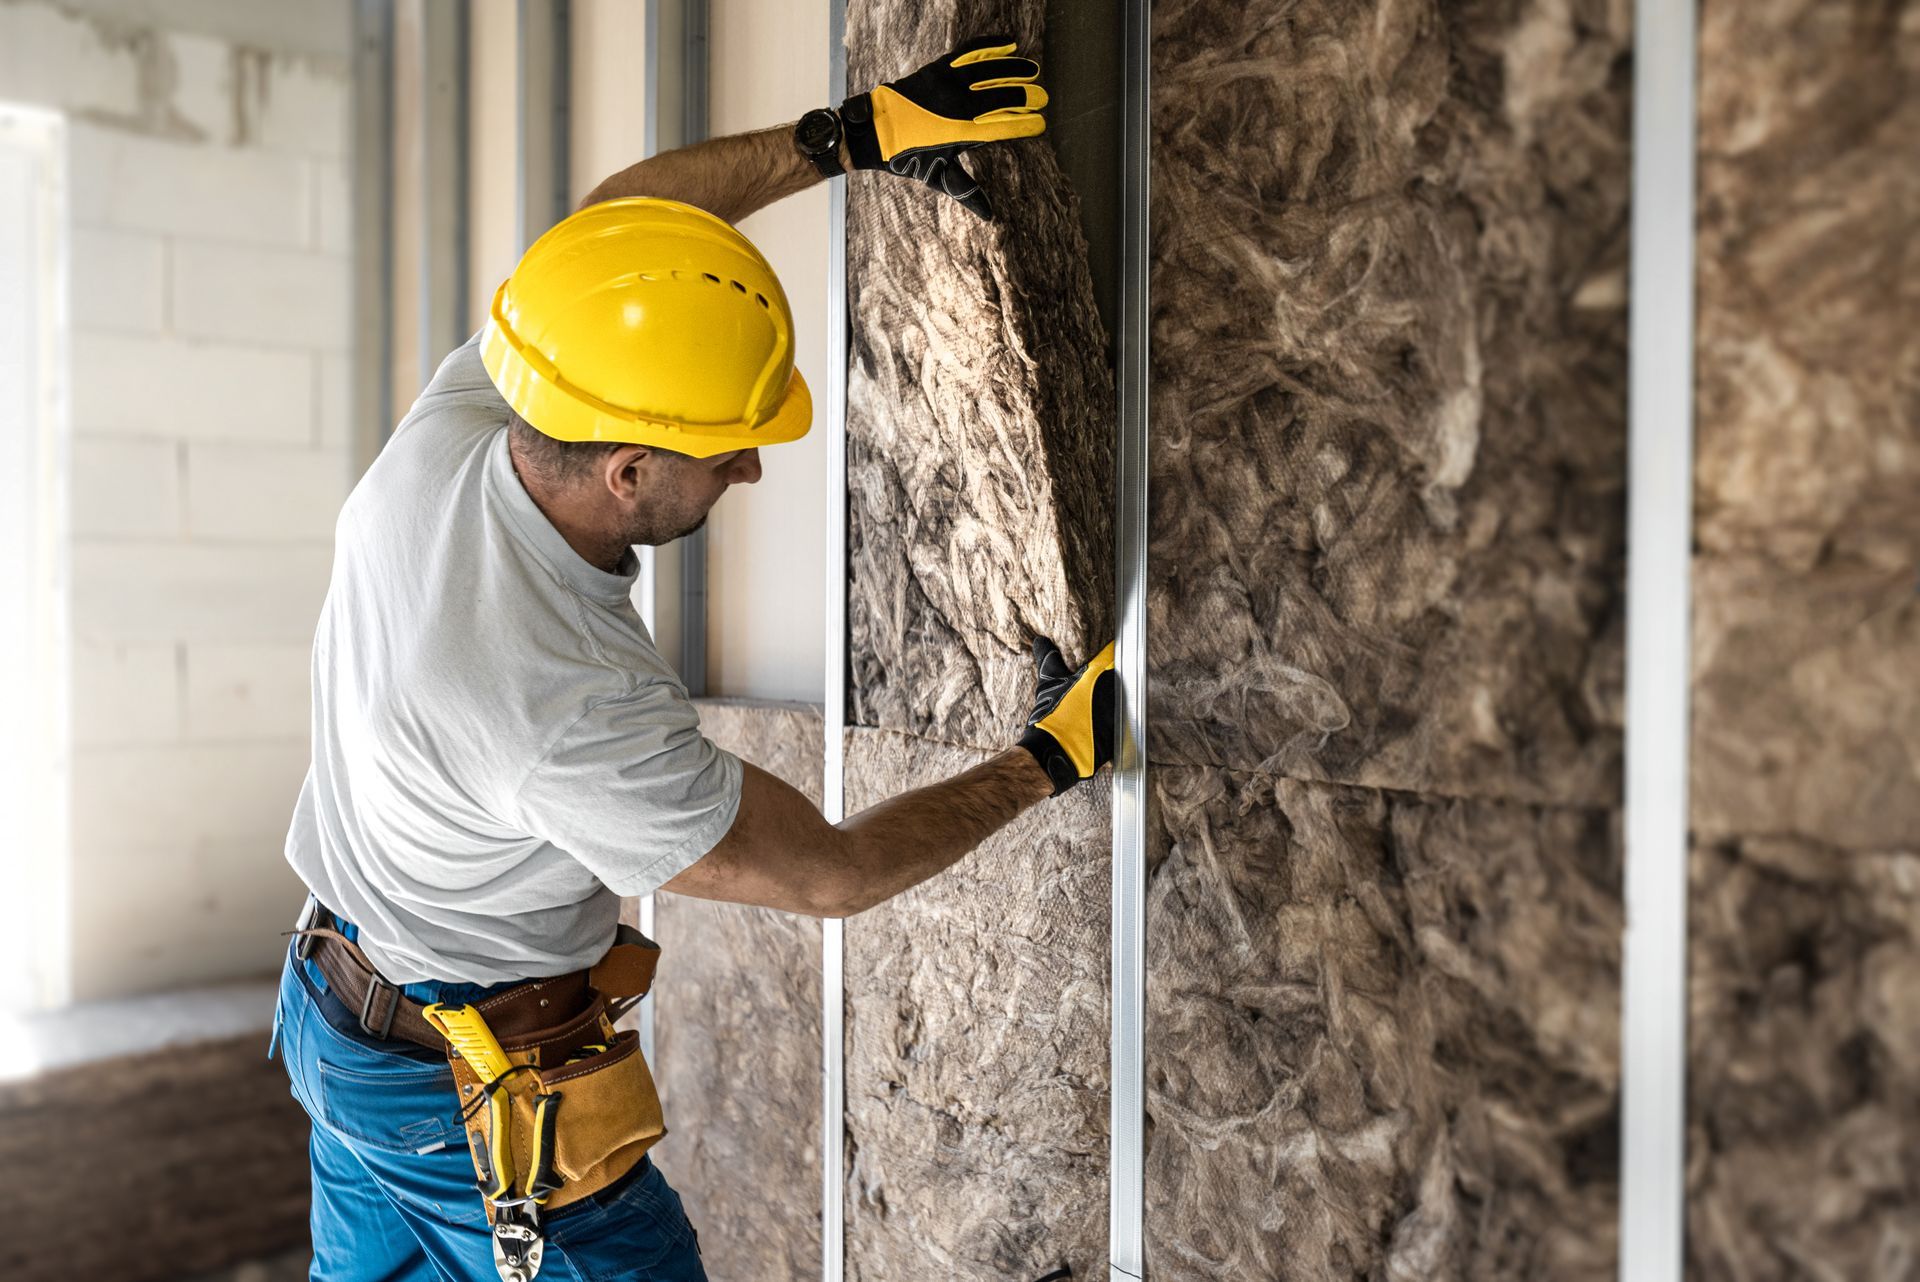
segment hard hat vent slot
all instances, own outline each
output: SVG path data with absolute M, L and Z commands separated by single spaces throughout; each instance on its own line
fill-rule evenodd
M 745 286 L 738 280 L 730 281 L 731 286 L 735 291 L 744 295 L 747 291 Z
M 769 301 L 765 295 L 757 293 L 754 295 L 762 309 L 769 309 L 770 305 Z
M 720 278 L 716 275 L 712 273 L 701 273 L 706 280 L 717 285 L 721 283 Z

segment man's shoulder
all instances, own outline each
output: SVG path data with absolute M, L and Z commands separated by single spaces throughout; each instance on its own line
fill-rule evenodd
M 428 446 L 467 439 L 499 429 L 505 421 L 509 409 L 487 374 L 479 352 L 478 334 L 446 357 L 394 431 L 392 443 L 405 443 L 409 446 Z

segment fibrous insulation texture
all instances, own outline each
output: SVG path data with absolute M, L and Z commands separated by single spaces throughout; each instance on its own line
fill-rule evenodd
M 846 1215 L 847 1277 L 863 1282 L 905 1278 L 1030 1279 L 1066 1263 L 1079 1278 L 1106 1274 L 1108 948 L 1105 907 L 1109 877 L 1107 822 L 1111 798 L 1103 780 L 1029 812 L 953 868 L 879 908 L 849 919 L 846 937 L 848 1180 Z M 854 810 L 975 766 L 985 754 L 879 729 L 847 732 L 848 807 Z
M 1769 1282 L 1828 1277 L 1888 1282 L 1920 1273 L 1920 641 L 1920 415 L 1920 267 L 1913 248 L 1920 215 L 1920 5 L 1908 0 L 1709 0 L 1701 7 L 1696 474 L 1691 805 L 1694 836 L 1690 938 L 1689 1276 L 1702 1282 Z
M 1154 7 L 1152 198 L 1151 728 L 1154 760 L 1253 768 L 1334 782 L 1561 803 L 1611 805 L 1617 792 L 1622 510 L 1627 43 L 1619 4 L 1416 0 L 1169 0 Z
M 1105 644 L 1110 634 L 1113 387 L 1074 198 L 1047 143 L 1034 139 L 970 152 L 963 161 L 982 179 L 998 214 L 987 224 L 917 182 L 890 176 L 856 177 L 850 190 L 848 268 L 853 325 L 848 424 L 850 635 L 853 723 L 907 730 L 951 743 L 996 744 L 1021 725 L 1032 694 L 1030 639 L 1047 633 L 1076 659 Z M 861 84 L 902 76 L 969 35 L 1004 31 L 1042 58 L 1039 0 L 952 0 L 931 4 L 868 0 L 848 6 L 849 76 Z
M 759 907 L 711 901 L 663 892 L 656 897 L 656 937 L 663 951 L 656 991 L 656 1049 L 654 1069 L 669 1133 L 655 1150 L 655 1159 L 682 1199 L 690 1221 L 699 1232 L 703 1263 L 712 1278 L 781 1281 L 820 1277 L 821 988 L 820 920 Z M 698 700 L 702 730 L 715 743 L 788 783 L 818 805 L 822 790 L 824 720 L 818 706 L 764 701 Z
M 1615 812 L 1619 793 L 1629 49 L 1628 5 L 1600 0 L 1161 0 L 1153 8 L 1149 654 L 1153 858 L 1147 926 L 1147 1267 L 1159 1279 L 1595 1279 L 1613 1276 L 1620 906 Z
M 1113 386 L 1074 196 L 1044 138 L 976 149 L 964 159 L 988 190 L 998 218 L 989 224 L 910 178 L 858 174 L 850 181 L 848 267 L 852 334 L 848 414 L 850 724 L 846 800 L 850 811 L 969 766 L 1018 735 L 1033 695 L 1030 640 L 1045 633 L 1078 662 L 1110 637 Z M 910 1278 L 1007 1279 L 1070 1263 L 1081 1278 L 1106 1270 L 1108 806 L 1102 784 L 1039 807 L 941 875 L 846 922 L 847 1277 L 872 1282 Z M 850 84 L 861 87 L 905 75 L 966 38 L 1003 32 L 1046 66 L 1042 0 L 854 0 L 847 13 Z

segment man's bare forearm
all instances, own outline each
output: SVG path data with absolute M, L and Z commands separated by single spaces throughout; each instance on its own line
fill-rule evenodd
M 844 880 L 859 888 L 852 902 L 843 906 L 843 915 L 851 915 L 882 902 L 958 862 L 988 836 L 1052 793 L 1052 783 L 1030 753 L 1016 747 L 945 781 L 900 794 L 863 811 L 840 824 Z
M 821 181 L 821 176 L 794 144 L 792 124 L 714 139 L 664 153 L 627 167 L 604 180 L 581 202 L 583 207 L 605 200 L 638 196 L 672 199 L 704 209 L 733 224 L 760 209 Z

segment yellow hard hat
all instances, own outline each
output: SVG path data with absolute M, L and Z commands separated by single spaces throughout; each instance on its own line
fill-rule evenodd
M 563 441 L 611 441 L 651 445 L 698 457 L 796 440 L 810 430 L 811 394 L 794 364 L 793 322 L 788 301 L 772 268 L 751 242 L 728 223 L 694 206 L 661 199 L 627 198 L 593 204 L 558 223 L 533 244 L 495 295 L 480 346 L 484 366 L 507 403 L 539 432 Z

